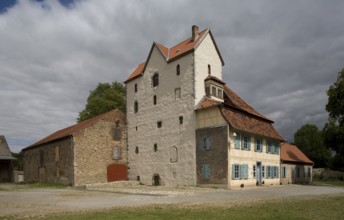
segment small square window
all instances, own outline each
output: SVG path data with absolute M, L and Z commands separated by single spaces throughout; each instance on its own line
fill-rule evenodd
M 179 116 L 179 123 L 182 124 L 183 124 L 183 116 Z
M 162 121 L 158 121 L 157 123 L 157 127 L 160 128 L 162 127 Z

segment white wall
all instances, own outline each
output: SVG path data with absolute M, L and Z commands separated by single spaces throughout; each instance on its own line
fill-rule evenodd
M 214 44 L 209 34 L 207 34 L 200 45 L 199 45 L 195 51 L 195 104 L 196 106 L 205 94 L 205 86 L 204 81 L 206 77 L 207 79 L 208 73 L 208 64 L 211 65 L 211 75 L 216 77 L 222 80 L 222 65 L 221 60 L 217 52 Z
M 195 140 L 195 125 L 193 89 L 193 54 L 189 54 L 171 63 L 167 63 L 157 48 L 154 48 L 143 76 L 128 83 L 127 86 L 127 105 L 129 164 L 129 179 L 134 180 L 140 175 L 141 182 L 148 185 L 152 185 L 152 178 L 154 174 L 159 174 L 161 178 L 161 185 L 196 185 Z M 174 146 L 178 148 L 178 162 L 174 163 L 170 162 L 170 146 Z M 157 71 L 159 74 L 159 86 L 152 88 L 151 78 Z M 181 99 L 175 99 L 175 88 L 181 88 Z M 139 109 L 138 113 L 134 113 L 134 102 L 136 99 L 139 104 Z M 176 75 L 176 66 L 180 64 L 180 76 Z M 153 96 L 157 94 L 157 105 L 153 105 Z M 138 92 L 134 93 L 134 86 L 136 82 L 138 85 Z M 162 128 L 157 128 L 157 121 L 162 121 Z M 179 125 L 179 116 L 183 116 L 183 124 Z M 155 153 L 153 149 L 156 142 L 158 149 Z M 137 145 L 139 149 L 139 154 L 134 153 Z M 136 132 L 136 125 L 138 129 Z

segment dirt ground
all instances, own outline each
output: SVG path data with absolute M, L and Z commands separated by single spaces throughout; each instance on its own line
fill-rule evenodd
M 187 187 L 171 188 L 146 186 L 89 190 L 72 188 L 54 189 L 40 188 L 42 189 L 19 188 L 12 185 L 0 184 L 0 217 L 11 216 L 22 218 L 29 218 L 43 216 L 54 213 L 71 212 L 81 212 L 93 210 L 102 210 L 117 207 L 136 206 L 160 204 L 197 205 L 201 204 L 216 205 L 227 205 L 275 199 L 282 199 L 294 197 L 303 197 L 325 195 L 344 195 L 344 188 L 328 186 L 296 185 L 261 187 L 256 187 L 230 190 L 222 189 L 195 187 Z

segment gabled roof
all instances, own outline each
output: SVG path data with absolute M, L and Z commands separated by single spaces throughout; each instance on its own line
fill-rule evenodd
M 140 77 L 143 73 L 143 71 L 145 67 L 145 63 L 142 63 L 138 65 L 135 69 L 130 75 L 124 83 L 126 83 L 136 78 Z
M 225 85 L 224 88 L 225 94 L 224 99 L 224 103 L 215 100 L 208 97 L 204 97 L 199 103 L 195 109 L 198 110 L 209 108 L 209 107 L 218 106 L 222 114 L 225 119 L 234 129 L 245 132 L 251 133 L 285 142 L 286 141 L 281 134 L 276 131 L 272 124 L 274 122 L 258 112 L 252 107 L 243 100 L 235 93 Z
M 217 101 L 206 96 L 205 95 L 196 107 L 196 110 L 199 110 L 208 108 L 219 105 L 222 102 L 218 101 Z
M 197 47 L 203 40 L 207 34 L 209 34 L 215 46 L 215 48 L 218 54 L 221 61 L 222 65 L 224 65 L 224 62 L 211 32 L 210 29 L 206 29 L 198 33 L 198 37 L 193 41 L 191 37 L 174 46 L 169 49 L 161 44 L 155 42 L 154 41 L 148 56 L 145 63 L 148 63 L 149 60 L 154 47 L 157 47 L 168 63 L 173 61 L 183 56 L 193 52 Z M 143 63 L 138 66 L 130 75 L 125 81 L 124 83 L 127 83 L 136 78 L 142 76 L 144 71 L 145 71 L 145 64 Z
M 273 121 L 258 112 L 252 107 L 243 100 L 235 93 L 228 87 L 226 86 L 224 87 L 225 95 L 225 104 L 236 109 L 252 115 L 268 121 L 272 123 L 273 123 Z
M 12 155 L 11 151 L 10 150 L 6 140 L 4 136 L 2 135 L 0 135 L 0 160 L 11 160 L 15 159 Z
M 266 137 L 275 139 L 280 141 L 285 142 L 285 140 L 282 135 L 281 135 L 276 131 L 272 125 L 272 123 L 265 120 L 263 120 L 257 117 L 252 117 L 252 115 L 244 113 L 240 111 L 234 109 L 224 105 L 219 107 L 222 114 L 229 124 L 235 129 L 241 131 L 255 134 Z
M 74 136 L 73 135 L 81 130 L 91 126 L 97 122 L 105 118 L 112 113 L 117 112 L 121 114 L 123 114 L 120 110 L 116 109 L 102 114 L 90 119 L 86 120 L 74 125 L 68 127 L 57 131 L 44 138 L 24 149 L 22 150 L 27 150 L 43 144 L 44 144 L 57 140 L 70 136 Z
M 315 163 L 309 159 L 297 146 L 286 143 L 281 146 L 281 161 L 284 162 L 300 163 L 304 164 L 308 164 L 312 165 Z

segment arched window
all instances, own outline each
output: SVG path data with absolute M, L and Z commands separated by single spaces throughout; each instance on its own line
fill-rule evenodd
M 208 75 L 211 75 L 211 67 L 209 63 L 208 66 Z
M 176 68 L 176 75 L 180 75 L 180 65 L 178 64 Z
M 157 96 L 155 94 L 153 97 L 153 104 L 156 105 L 157 103 Z
M 137 91 L 137 84 L 135 84 L 135 94 Z
M 152 86 L 155 87 L 159 85 L 159 74 L 157 73 L 155 73 L 152 78 Z
M 138 103 L 139 102 L 135 101 L 134 106 L 134 113 L 137 113 L 138 111 Z

